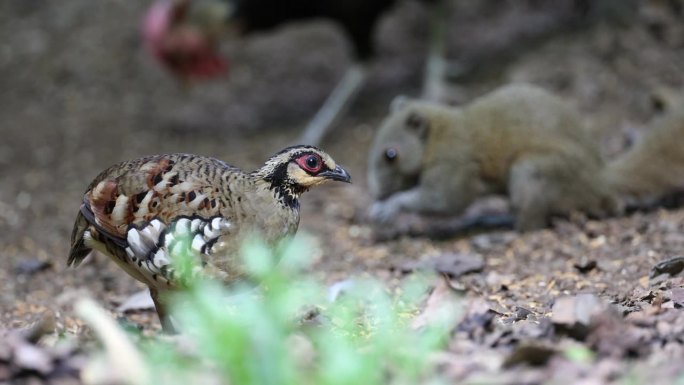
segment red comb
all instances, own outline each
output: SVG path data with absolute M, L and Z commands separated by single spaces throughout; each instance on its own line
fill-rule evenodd
M 154 2 L 148 10 L 144 18 L 142 28 L 142 35 L 147 49 L 155 59 L 176 76 L 185 80 L 208 79 L 224 74 L 227 70 L 227 61 L 219 55 L 216 41 L 199 27 L 185 22 L 185 17 L 189 1 L 159 0 Z

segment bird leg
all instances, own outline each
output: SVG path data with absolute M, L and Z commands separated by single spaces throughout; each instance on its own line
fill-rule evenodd
M 311 121 L 309 123 L 300 137 L 299 144 L 318 145 L 335 122 L 348 108 L 354 100 L 359 91 L 365 82 L 367 71 L 365 63 L 355 62 L 348 70 Z
M 158 316 L 160 320 L 163 332 L 167 334 L 176 334 L 177 332 L 167 311 L 164 301 L 159 297 L 159 293 L 156 289 L 150 288 L 150 294 L 156 309 Z
M 446 92 L 444 89 L 446 76 L 449 70 L 450 63 L 446 59 L 448 17 L 450 13 L 445 0 L 440 0 L 432 5 L 432 14 L 430 20 L 430 33 L 429 48 L 424 71 L 423 83 L 422 98 L 434 101 L 442 101 Z

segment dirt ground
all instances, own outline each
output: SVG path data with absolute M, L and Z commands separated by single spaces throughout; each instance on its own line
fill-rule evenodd
M 239 41 L 225 42 L 223 49 L 231 61 L 230 77 L 207 84 L 184 88 L 156 66 L 143 51 L 139 38 L 139 20 L 148 2 L 74 0 L 69 2 L 11 0 L 0 3 L 0 284 L 0 330 L 26 327 L 48 312 L 54 313 L 57 333 L 80 334 L 83 328 L 70 307 L 75 297 L 91 295 L 111 310 L 142 287 L 104 258 L 96 258 L 79 269 L 65 268 L 70 232 L 85 187 L 100 170 L 118 161 L 155 153 L 188 152 L 214 156 L 246 169 L 253 169 L 276 150 L 291 144 L 350 62 L 345 39 L 332 24 L 317 22 L 290 26 Z M 377 32 L 378 56 L 371 66 L 370 80 L 353 107 L 322 146 L 354 176 L 352 186 L 326 186 L 303 196 L 301 230 L 313 234 L 320 242 L 313 271 L 329 284 L 366 271 L 388 281 L 399 279 L 417 263 L 469 256 L 485 261 L 473 272 L 450 280 L 471 303 L 444 357 L 444 371 L 452 379 L 469 383 L 682 383 L 684 376 L 684 282 L 679 259 L 661 266 L 656 264 L 684 254 L 684 210 L 659 210 L 603 221 L 560 221 L 551 229 L 524 234 L 502 229 L 438 240 L 402 236 L 380 243 L 365 218 L 370 199 L 365 182 L 365 155 L 375 127 L 395 94 L 419 95 L 426 48 L 428 11 L 418 3 L 405 1 L 386 16 Z M 448 89 L 450 102 L 463 103 L 501 84 L 516 81 L 534 82 L 574 101 L 603 142 L 607 157 L 625 148 L 684 86 L 684 3 L 639 1 L 635 11 L 607 9 L 584 24 L 567 24 L 557 9 L 534 2 L 455 2 L 450 22 L 449 58 L 468 68 Z M 156 331 L 159 324 L 151 310 L 128 315 L 128 321 Z M 588 347 L 597 356 L 590 363 L 574 360 L 563 354 L 576 345 Z M 7 371 L 0 348 L 0 384 Z

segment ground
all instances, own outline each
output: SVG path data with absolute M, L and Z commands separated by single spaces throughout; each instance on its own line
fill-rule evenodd
M 214 156 L 250 170 L 277 150 L 291 143 L 350 62 L 345 41 L 335 26 L 322 22 L 290 26 L 235 42 L 225 42 L 223 49 L 230 58 L 230 77 L 219 81 L 191 86 L 178 84 L 147 57 L 139 40 L 139 21 L 147 2 L 91 1 L 52 2 L 11 0 L 0 5 L 0 160 L 0 329 L 24 328 L 49 313 L 54 313 L 58 333 L 81 334 L 84 329 L 70 307 L 76 297 L 89 295 L 111 310 L 142 287 L 100 255 L 76 270 L 65 267 L 71 229 L 85 187 L 98 172 L 114 162 L 147 154 L 183 151 Z M 381 242 L 365 217 L 370 200 L 365 183 L 365 155 L 374 130 L 395 94 L 419 95 L 430 14 L 420 3 L 402 2 L 383 21 L 377 32 L 378 58 L 372 65 L 369 83 L 349 113 L 321 145 L 354 176 L 352 186 L 328 185 L 303 196 L 301 229 L 319 240 L 312 272 L 329 284 L 366 272 L 387 281 L 401 279 L 414 265 L 435 260 L 481 257 L 485 264 L 466 275 L 453 274 L 450 283 L 472 303 L 443 358 L 446 374 L 455 380 L 485 383 L 577 383 L 640 382 L 669 383 L 684 379 L 680 363 L 684 356 L 684 296 L 676 259 L 664 275 L 655 265 L 681 255 L 684 248 L 684 210 L 658 210 L 602 221 L 577 219 L 559 222 L 551 229 L 524 234 L 503 230 L 453 236 L 440 240 L 402 236 Z M 634 139 L 684 85 L 684 27 L 681 2 L 640 1 L 634 12 L 608 7 L 585 24 L 557 27 L 565 19 L 535 2 L 513 4 L 454 2 L 455 11 L 450 20 L 449 58 L 472 70 L 459 75 L 447 91 L 451 102 L 462 103 L 498 85 L 518 80 L 536 83 L 574 101 L 604 144 L 606 156 L 612 156 Z M 572 361 L 559 354 L 539 363 L 534 353 L 545 350 L 563 352 L 574 343 L 588 347 L 597 354 L 593 364 Z M 159 325 L 151 311 L 128 314 L 128 321 L 154 331 Z

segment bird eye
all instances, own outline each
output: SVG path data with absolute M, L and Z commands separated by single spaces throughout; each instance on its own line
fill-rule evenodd
M 296 160 L 300 167 L 306 171 L 310 173 L 318 173 L 322 168 L 322 160 L 319 155 L 313 154 L 308 154 L 300 157 Z
M 385 159 L 390 162 L 392 162 L 398 157 L 398 153 L 397 149 L 391 147 L 385 150 Z
M 317 168 L 319 161 L 317 157 L 313 155 L 310 155 L 306 160 L 306 164 L 310 169 L 314 169 Z

